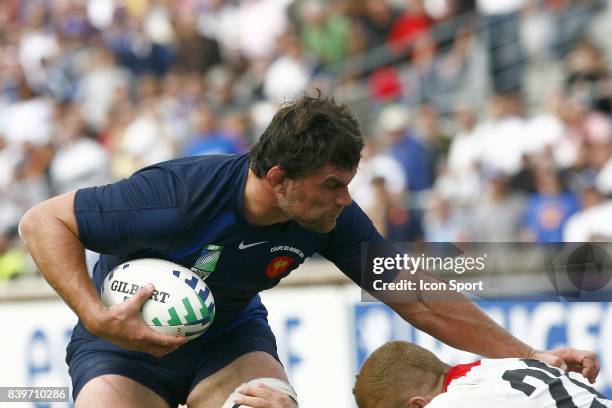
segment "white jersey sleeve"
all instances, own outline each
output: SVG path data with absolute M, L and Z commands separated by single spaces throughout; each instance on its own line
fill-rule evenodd
M 612 408 L 612 402 L 585 383 L 572 378 L 564 371 L 536 360 L 522 359 L 494 359 L 482 360 L 480 364 L 473 367 L 466 373 L 449 381 L 447 391 L 434 398 L 428 406 L 432 408 L 441 408 L 463 406 L 468 406 L 472 408 L 495 408 L 499 407 L 522 408 Z

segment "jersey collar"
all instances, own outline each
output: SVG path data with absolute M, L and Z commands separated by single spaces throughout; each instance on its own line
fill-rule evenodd
M 449 385 L 452 380 L 465 376 L 472 368 L 481 364 L 480 360 L 467 364 L 461 364 L 450 367 L 450 368 L 444 380 L 443 388 L 443 392 L 446 392 Z

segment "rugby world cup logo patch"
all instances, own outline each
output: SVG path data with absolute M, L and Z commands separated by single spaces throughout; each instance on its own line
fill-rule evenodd
M 200 255 L 194 264 L 190 269 L 201 277 L 200 278 L 204 280 L 215 270 L 221 254 L 223 247 L 224 246 L 211 244 L 205 246 L 202 250 Z

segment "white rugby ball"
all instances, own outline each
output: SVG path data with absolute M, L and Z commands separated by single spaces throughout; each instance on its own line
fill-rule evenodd
M 101 298 L 104 304 L 109 307 L 121 303 L 135 294 L 138 289 L 150 283 L 154 284 L 155 290 L 152 296 L 143 306 L 142 313 L 145 322 L 156 331 L 173 335 L 184 335 L 190 340 L 196 338 L 205 332 L 213 322 L 215 311 L 214 298 L 208 287 L 197 274 L 182 266 L 162 259 L 145 258 L 128 261 L 117 266 L 106 276 L 101 289 Z

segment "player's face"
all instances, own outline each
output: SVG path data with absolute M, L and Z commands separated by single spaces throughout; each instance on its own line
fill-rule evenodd
M 332 165 L 325 165 L 320 169 L 304 177 L 296 179 L 287 179 L 286 193 L 278 196 L 279 205 L 284 212 L 306 229 L 319 233 L 327 233 L 335 228 L 336 221 L 343 209 L 352 203 L 352 199 L 348 190 L 348 185 L 357 171 L 341 170 Z

